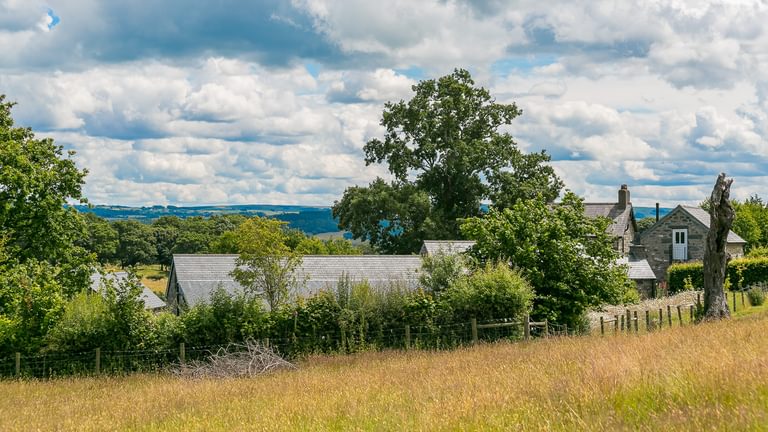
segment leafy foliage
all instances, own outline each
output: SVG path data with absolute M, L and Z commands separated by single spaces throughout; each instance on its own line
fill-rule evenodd
M 757 284 L 768 282 L 768 257 L 746 257 L 732 260 L 728 262 L 726 272 L 726 279 L 732 289 L 742 289 Z M 667 271 L 667 279 L 670 293 L 675 293 L 685 289 L 686 283 L 686 279 L 690 279 L 694 288 L 699 289 L 703 286 L 703 263 L 699 262 L 691 262 L 687 263 L 676 263 L 670 266 Z
M 656 223 L 656 218 L 654 217 L 646 217 L 637 221 L 637 225 L 638 233 L 642 233 L 648 229 Z
M 748 301 L 751 306 L 759 306 L 764 304 L 766 295 L 762 288 L 755 286 L 748 290 L 747 295 Z
M 55 144 L 52 139 L 37 139 L 30 128 L 16 127 L 11 116 L 12 103 L 5 102 L 4 96 L 0 95 L 0 234 L 6 238 L 6 246 L 17 263 L 44 261 L 54 266 L 61 266 L 65 271 L 55 273 L 62 278 L 58 281 L 74 290 L 85 287 L 91 259 L 82 247 L 77 245 L 78 240 L 86 236 L 85 224 L 75 209 L 64 206 L 69 201 L 86 202 L 81 190 L 87 172 L 77 168 L 72 158 L 74 152 L 64 153 L 63 147 Z
M 450 286 L 444 294 L 446 301 L 450 304 L 455 320 L 460 321 L 466 321 L 472 318 L 482 320 L 503 319 L 508 318 L 521 320 L 526 313 L 530 312 L 534 295 L 532 287 L 519 271 L 510 269 L 506 263 L 489 264 L 470 275 L 463 276 Z
M 129 271 L 128 278 L 117 280 L 105 276 L 101 278 L 100 292 L 84 292 L 77 295 L 67 303 L 63 315 L 46 337 L 47 351 L 70 351 L 81 352 L 100 347 L 106 350 L 139 350 L 153 347 L 154 335 L 151 316 L 145 309 L 140 296 L 142 287 L 137 276 Z
M 299 283 L 294 271 L 301 263 L 301 255 L 289 248 L 286 244 L 286 233 L 283 228 L 284 222 L 271 219 L 255 217 L 246 221 L 237 229 L 238 245 L 240 255 L 236 262 L 238 267 L 232 271 L 233 278 L 242 285 L 249 295 L 262 297 L 273 311 L 286 302 Z
M 457 280 L 469 271 L 470 265 L 468 258 L 464 254 L 450 253 L 444 253 L 441 251 L 432 255 L 426 255 L 422 257 L 421 275 L 419 279 L 421 287 L 428 292 L 437 295 L 444 291 L 454 284 Z
M 468 219 L 462 226 L 462 232 L 466 237 L 478 241 L 470 253 L 481 263 L 504 262 L 519 269 L 523 275 L 532 285 L 536 294 L 533 311 L 536 317 L 575 326 L 582 322 L 580 318 L 587 309 L 605 303 L 618 303 L 631 285 L 624 268 L 614 264 L 617 255 L 612 246 L 612 240 L 606 230 L 609 221 L 605 219 L 592 219 L 585 216 L 582 200 L 569 191 L 558 206 L 550 207 L 542 200 L 527 200 L 517 202 L 512 208 L 500 210 L 493 209 L 485 217 Z
M 384 139 L 373 138 L 364 147 L 366 164 L 385 163 L 395 179 L 391 184 L 379 178 L 367 187 L 353 187 L 346 190 L 342 199 L 333 205 L 333 215 L 339 219 L 339 227 L 352 232 L 353 237 L 368 240 L 382 253 L 409 253 L 417 251 L 423 238 L 452 239 L 459 237 L 459 219 L 481 215 L 481 201 L 489 199 L 499 208 L 511 206 L 518 200 L 539 197 L 551 202 L 558 196 L 562 183 L 551 167 L 544 164 L 551 159 L 544 152 L 526 155 L 519 150 L 511 135 L 498 131 L 521 113 L 515 104 L 497 104 L 486 89 L 476 87 L 468 71 L 457 69 L 451 74 L 437 79 L 425 80 L 413 86 L 414 96 L 408 101 L 386 102 L 381 121 L 386 130 Z
M 759 196 L 755 195 L 741 203 L 737 201 L 731 201 L 736 213 L 732 226 L 732 230 L 747 241 L 747 251 L 759 247 L 768 247 L 768 208 Z

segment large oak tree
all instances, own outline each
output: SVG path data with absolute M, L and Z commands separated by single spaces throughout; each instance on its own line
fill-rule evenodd
M 334 204 L 333 213 L 339 220 L 339 228 L 351 231 L 356 238 L 366 239 L 382 253 L 408 253 L 417 251 L 424 238 L 455 239 L 460 237 L 459 224 L 461 219 L 480 215 L 482 202 L 490 201 L 499 208 L 509 207 L 519 200 L 540 197 L 552 202 L 558 195 L 563 184 L 547 163 L 550 159 L 545 152 L 526 154 L 519 150 L 511 135 L 500 129 L 522 113 L 516 105 L 497 103 L 485 88 L 477 87 L 467 70 L 456 69 L 452 74 L 436 79 L 425 80 L 412 87 L 415 94 L 409 101 L 386 102 L 381 121 L 386 130 L 384 137 L 370 140 L 364 147 L 366 165 L 385 162 L 394 180 L 389 183 L 379 178 L 367 187 L 351 187 L 346 190 L 342 199 Z

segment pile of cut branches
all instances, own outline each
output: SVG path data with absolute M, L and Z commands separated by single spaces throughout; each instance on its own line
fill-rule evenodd
M 254 340 L 248 340 L 243 344 L 229 344 L 226 348 L 221 348 L 215 353 L 211 355 L 204 361 L 194 361 L 179 365 L 171 371 L 176 375 L 191 378 L 221 378 L 252 377 L 284 369 L 296 369 L 295 365 L 284 359 L 267 346 Z

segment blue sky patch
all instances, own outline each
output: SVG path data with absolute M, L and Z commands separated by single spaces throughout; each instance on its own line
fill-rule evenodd
M 535 68 L 549 65 L 557 62 L 557 57 L 549 54 L 543 54 L 539 55 L 530 55 L 510 57 L 496 61 L 492 64 L 491 69 L 496 75 L 507 76 L 513 71 L 526 73 L 530 72 Z
M 48 25 L 48 29 L 50 30 L 57 26 L 60 22 L 60 17 L 56 15 L 52 9 L 48 9 L 47 14 L 51 19 L 51 21 Z

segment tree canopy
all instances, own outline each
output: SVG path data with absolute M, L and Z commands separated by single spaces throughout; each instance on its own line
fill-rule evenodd
M 52 139 L 36 139 L 31 129 L 15 126 L 10 113 L 14 103 L 5 102 L 4 96 L 0 95 L 0 231 L 7 236 L 7 249 L 21 262 L 31 259 L 48 262 L 55 265 L 71 261 L 84 250 L 75 246 L 75 241 L 85 235 L 85 225 L 76 210 L 64 206 L 69 202 L 87 202 L 81 193 L 87 171 L 79 170 L 72 159 L 74 152 L 70 151 L 65 154 L 62 146 L 54 144 Z
M 606 218 L 593 219 L 585 216 L 582 200 L 569 191 L 558 205 L 550 206 L 540 199 L 520 200 L 509 209 L 492 209 L 487 216 L 467 219 L 461 228 L 465 236 L 477 242 L 470 252 L 481 263 L 503 262 L 519 269 L 535 290 L 533 314 L 539 319 L 545 319 L 578 327 L 584 313 L 588 308 L 607 303 L 615 304 L 621 302 L 631 283 L 624 268 L 615 264 L 618 254 L 613 248 L 611 235 L 605 231 L 610 221 Z
M 485 88 L 477 87 L 467 70 L 456 69 L 452 74 L 437 79 L 425 80 L 412 87 L 415 95 L 408 101 L 386 102 L 380 123 L 387 130 L 383 139 L 373 138 L 364 147 L 366 165 L 385 163 L 393 178 L 391 183 L 378 179 L 366 187 L 351 187 L 346 190 L 342 199 L 333 205 L 333 215 L 339 219 L 340 228 L 351 231 L 356 238 L 367 239 L 383 253 L 415 252 L 424 238 L 453 239 L 460 237 L 459 219 L 481 215 L 481 202 L 490 201 L 499 208 L 509 207 L 519 200 L 540 197 L 551 203 L 559 194 L 563 184 L 550 166 L 545 165 L 550 159 L 545 152 L 526 154 L 519 150 L 511 135 L 500 129 L 522 113 L 516 105 L 497 103 Z

